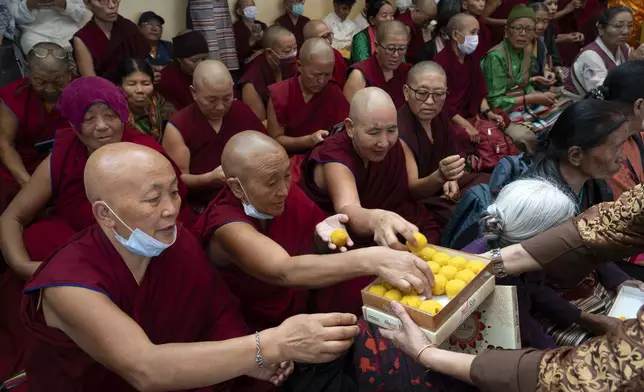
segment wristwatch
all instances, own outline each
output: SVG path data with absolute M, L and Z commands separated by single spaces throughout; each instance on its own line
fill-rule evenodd
M 481 113 L 484 118 L 487 119 L 488 119 L 488 116 L 491 111 L 492 110 L 488 108 L 488 109 L 485 110 Z
M 498 278 L 502 278 L 507 276 L 507 274 L 503 259 L 501 255 L 501 248 L 496 248 L 491 251 L 491 262 L 493 265 L 493 271 L 494 275 Z

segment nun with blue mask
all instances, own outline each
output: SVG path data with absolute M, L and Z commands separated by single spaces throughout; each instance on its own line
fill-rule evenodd
M 237 0 L 235 4 L 235 14 L 238 19 L 233 25 L 233 29 L 235 41 L 236 51 L 240 66 L 243 70 L 245 65 L 251 61 L 255 56 L 257 52 L 263 49 L 261 43 L 267 25 L 258 19 L 259 12 L 255 0 Z
M 310 20 L 309 18 L 303 15 L 305 7 L 305 0 L 284 0 L 285 13 L 275 21 L 275 23 L 289 30 L 295 35 L 298 49 L 300 49 L 305 40 L 304 33 L 304 27 Z

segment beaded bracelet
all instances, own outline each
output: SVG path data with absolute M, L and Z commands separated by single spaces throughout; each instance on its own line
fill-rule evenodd
M 256 361 L 257 365 L 261 368 L 263 367 L 263 358 L 261 354 L 260 342 L 260 338 L 259 331 L 256 331 L 255 337 L 256 343 Z

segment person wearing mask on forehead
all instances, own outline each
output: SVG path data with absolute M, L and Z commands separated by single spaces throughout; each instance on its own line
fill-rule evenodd
M 334 36 L 327 24 L 320 20 L 311 20 L 305 27 L 304 31 L 305 39 L 306 40 L 313 38 L 323 38 L 331 45 L 334 43 Z M 348 70 L 348 66 L 346 58 L 337 49 L 333 49 L 335 59 L 335 63 L 333 71 L 332 80 L 340 86 L 341 90 L 345 86 Z
M 409 35 L 409 47 L 406 56 L 406 61 L 412 64 L 416 64 L 419 51 L 421 47 L 425 42 L 423 34 L 423 29 L 437 16 L 437 5 L 435 0 L 416 0 L 408 12 L 400 14 L 397 19 L 406 25 Z
M 255 53 L 262 49 L 261 44 L 262 38 L 267 25 L 257 19 L 258 15 L 258 10 L 254 0 L 237 0 L 235 6 L 235 12 L 238 19 L 233 25 L 233 30 L 235 38 L 235 42 L 237 55 L 242 72 L 245 67 L 252 59 Z
M 171 103 L 179 110 L 193 103 L 194 99 L 190 90 L 190 86 L 192 83 L 192 76 L 196 67 L 204 60 L 208 58 L 209 53 L 208 44 L 200 31 L 187 30 L 180 33 L 173 38 L 174 56 L 173 62 L 164 68 L 161 72 L 160 80 L 156 87 L 158 93 Z
M 161 39 L 163 34 L 163 27 L 165 20 L 160 16 L 152 11 L 146 11 L 141 14 L 138 21 L 138 25 L 141 32 L 150 45 L 150 53 L 145 60 L 152 66 L 155 71 L 160 72 L 166 66 L 170 64 L 173 58 L 173 47 L 172 43 Z
M 81 76 L 98 76 L 110 79 L 114 78 L 118 62 L 124 57 L 146 57 L 150 52 L 150 45 L 141 32 L 138 26 L 128 19 L 124 18 L 118 13 L 121 0 L 85 0 L 85 5 L 93 14 L 92 19 L 73 35 L 72 44 L 76 63 Z
M 372 56 L 376 49 L 376 31 L 381 24 L 388 21 L 394 20 L 395 7 L 389 1 L 383 0 L 371 0 L 366 3 L 365 12 L 365 17 L 368 22 L 368 26 L 363 29 L 353 37 L 351 49 L 351 59 L 350 63 L 356 63 L 366 59 Z
M 269 97 L 268 87 L 277 82 L 288 79 L 295 74 L 295 64 L 297 60 L 297 43 L 294 33 L 279 25 L 273 25 L 266 29 L 262 43 L 265 50 L 250 63 L 238 84 L 241 88 L 242 101 L 250 107 L 258 118 L 266 124 L 266 107 Z
M 354 21 L 348 18 L 351 11 L 357 0 L 333 0 L 333 4 L 334 10 L 325 17 L 323 21 L 329 26 L 334 37 L 332 47 L 342 52 L 346 58 L 350 58 L 351 46 L 353 36 L 359 31 Z
M 298 51 L 304 41 L 304 36 L 303 32 L 304 26 L 311 20 L 307 17 L 303 16 L 305 3 L 305 0 L 284 0 L 283 4 L 286 12 L 274 22 L 276 24 L 282 26 L 294 34 L 296 41 Z

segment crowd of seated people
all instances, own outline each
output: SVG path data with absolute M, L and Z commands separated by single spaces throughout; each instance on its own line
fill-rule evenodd
M 590 380 L 572 380 L 570 368 L 602 375 L 603 390 L 638 390 L 644 386 L 635 355 L 631 372 L 600 368 L 586 359 L 592 354 L 613 362 L 616 351 L 600 348 L 621 343 L 641 352 L 644 319 L 623 321 L 607 316 L 618 292 L 625 286 L 644 288 L 641 260 L 644 253 L 639 216 L 644 171 L 644 93 L 636 82 L 644 77 L 644 47 L 631 46 L 639 9 L 580 0 L 461 0 L 439 7 L 435 0 L 367 0 L 360 10 L 355 0 L 327 0 L 330 13 L 324 20 L 309 19 L 305 0 L 280 0 L 282 14 L 272 25 L 259 21 L 265 2 L 237 0 L 232 10 L 240 75 L 219 60 L 209 60 L 209 42 L 199 30 L 182 30 L 169 41 L 163 40 L 165 17 L 147 10 L 136 24 L 119 14 L 120 0 L 15 0 L 7 8 L 21 30 L 29 75 L 0 89 L 0 385 L 18 391 L 105 391 L 172 390 L 198 391 L 353 390 L 507 391 L 546 390 L 599 390 Z M 522 152 L 531 164 L 511 179 L 481 211 L 479 236 L 463 250 L 491 258 L 499 285 L 517 286 L 522 351 L 492 350 L 475 357 L 435 349 L 397 302 L 391 306 L 404 325 L 398 330 L 379 329 L 362 319 L 361 290 L 377 277 L 401 291 L 431 295 L 434 277 L 428 264 L 409 250 L 423 233 L 429 244 L 438 244 L 465 196 L 489 183 L 492 170 L 505 156 Z M 339 229 L 348 236 L 345 245 L 335 245 L 332 234 Z

